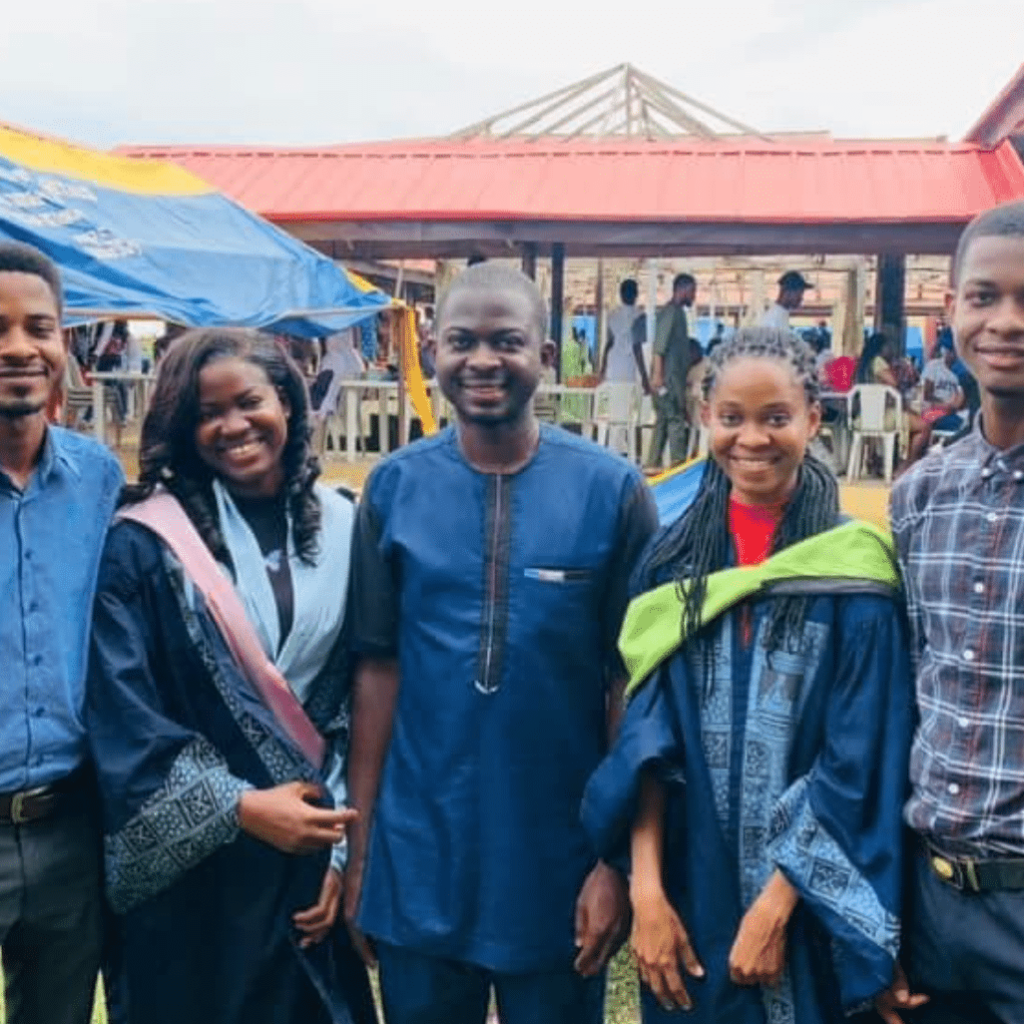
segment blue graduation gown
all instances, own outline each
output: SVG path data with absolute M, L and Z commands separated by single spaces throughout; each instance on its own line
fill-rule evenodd
M 625 855 L 643 769 L 657 773 L 666 787 L 664 872 L 667 894 L 683 921 L 708 976 L 687 982 L 695 1007 L 685 1018 L 698 1024 L 832 1024 L 865 1005 L 891 981 L 898 946 L 902 861 L 902 815 L 912 728 L 912 699 L 907 638 L 902 612 L 893 597 L 866 593 L 810 597 L 803 634 L 769 655 L 763 642 L 774 597 L 759 598 L 721 617 L 711 626 L 713 674 L 698 646 L 690 643 L 654 672 L 630 701 L 616 745 L 588 783 L 582 809 L 583 821 L 605 858 Z M 777 990 L 737 987 L 728 978 L 728 958 L 743 915 L 778 867 L 801 895 L 789 929 L 786 974 Z M 662 1010 L 645 990 L 642 1006 L 646 1023 L 682 1017 Z M 740 620 L 750 614 L 752 642 L 744 643 Z
M 288 855 L 239 831 L 237 797 L 247 787 L 265 788 L 295 780 L 325 782 L 284 734 L 238 668 L 198 594 L 187 599 L 188 583 L 156 537 L 139 525 L 119 522 L 109 533 L 97 590 L 87 692 L 87 726 L 102 802 L 108 898 L 115 912 L 115 1019 L 152 1024 L 210 1021 L 219 1024 L 345 1024 L 375 1020 L 367 979 L 340 924 L 325 942 L 300 951 L 291 915 L 316 903 L 331 851 L 309 856 Z M 345 743 L 345 649 L 341 643 L 307 699 L 306 711 L 331 744 Z

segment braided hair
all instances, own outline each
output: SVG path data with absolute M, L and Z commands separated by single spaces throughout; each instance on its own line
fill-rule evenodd
M 162 360 L 152 398 L 142 426 L 139 483 L 125 487 L 120 498 L 123 505 L 147 499 L 160 484 L 180 502 L 214 557 L 230 565 L 230 558 L 219 526 L 212 486 L 214 474 L 197 453 L 195 437 L 200 418 L 200 373 L 212 361 L 234 357 L 260 367 L 290 409 L 287 420 L 287 440 L 281 456 L 284 475 L 282 496 L 292 519 L 292 540 L 302 562 L 314 564 L 318 550 L 322 508 L 313 488 L 321 469 L 310 444 L 308 392 L 300 370 L 272 338 L 251 330 L 217 328 L 187 331 L 173 341 Z
M 638 584 L 646 589 L 674 579 L 683 601 L 682 630 L 686 638 L 701 639 L 700 620 L 710 574 L 729 566 L 731 540 L 727 523 L 731 481 L 716 461 L 709 460 L 698 492 L 691 507 L 656 539 L 638 569 Z M 788 331 L 760 327 L 739 329 L 733 337 L 719 345 L 709 359 L 709 367 L 703 382 L 703 399 L 709 400 L 725 367 L 736 360 L 751 358 L 773 359 L 790 366 L 810 405 L 818 403 L 819 389 L 814 356 L 807 344 Z M 796 486 L 773 536 L 770 551 L 774 553 L 835 526 L 839 515 L 838 485 L 832 470 L 808 452 L 803 459 Z M 800 640 L 806 615 L 807 598 L 786 596 L 775 603 L 764 642 L 769 652 Z M 705 644 L 705 665 L 711 673 L 710 644 Z

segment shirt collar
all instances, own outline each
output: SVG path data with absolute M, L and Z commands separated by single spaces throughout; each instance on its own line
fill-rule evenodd
M 41 456 L 37 467 L 38 477 L 41 483 L 47 482 L 57 473 L 66 472 L 74 479 L 80 479 L 81 473 L 71 453 L 67 440 L 68 434 L 60 428 L 48 426 L 46 430 Z
M 983 476 L 988 477 L 997 471 L 1024 470 L 1024 444 L 1020 444 L 1009 449 L 1003 450 L 990 443 L 985 437 L 983 431 L 982 415 L 979 410 L 974 427 L 969 437 L 981 464 Z

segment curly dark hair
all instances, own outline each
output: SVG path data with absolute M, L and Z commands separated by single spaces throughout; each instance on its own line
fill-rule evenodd
M 728 513 L 731 483 L 716 461 L 709 459 L 697 496 L 685 513 L 655 539 L 637 570 L 637 584 L 646 590 L 670 579 L 676 581 L 683 597 L 682 630 L 689 639 L 700 636 L 699 627 L 709 574 L 729 566 L 730 551 Z M 721 371 L 728 363 L 743 358 L 764 358 L 778 360 L 790 366 L 810 405 L 818 401 L 819 389 L 814 356 L 806 343 L 788 331 L 760 328 L 743 328 L 715 349 L 703 384 L 705 399 L 711 396 Z M 805 455 L 797 483 L 770 545 L 772 554 L 837 525 L 840 513 L 838 483 L 830 468 L 809 454 Z M 765 640 L 768 651 L 778 650 L 785 640 L 801 635 L 808 603 L 804 597 L 784 597 L 776 603 Z M 705 663 L 710 668 L 710 655 Z
M 272 338 L 252 330 L 212 328 L 187 331 L 172 342 L 160 364 L 154 392 L 142 426 L 139 483 L 123 488 L 121 504 L 138 502 L 150 496 L 160 484 L 178 499 L 216 559 L 231 563 L 219 528 L 212 488 L 214 474 L 198 454 L 194 440 L 200 417 L 200 374 L 204 367 L 218 359 L 238 358 L 260 367 L 290 408 L 287 424 L 287 439 L 282 455 L 285 501 L 292 520 L 293 543 L 303 563 L 313 564 L 318 551 L 322 509 L 313 487 L 321 469 L 310 445 L 309 404 L 306 384 L 297 366 Z

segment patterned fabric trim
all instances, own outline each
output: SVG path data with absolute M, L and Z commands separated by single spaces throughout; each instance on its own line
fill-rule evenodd
M 777 804 L 772 819 L 768 849 L 771 858 L 811 900 L 826 908 L 846 922 L 862 937 L 895 959 L 898 952 L 900 935 L 899 920 L 880 903 L 874 890 L 849 860 L 843 850 L 816 818 L 810 806 L 808 776 L 793 785 Z
M 286 743 L 247 710 L 230 681 L 225 678 L 221 664 L 204 630 L 195 606 L 200 599 L 175 558 L 165 550 L 164 554 L 172 589 L 176 595 L 187 633 L 200 656 L 204 666 L 218 693 L 276 785 L 298 780 L 323 781 L 303 755 Z
M 167 888 L 181 875 L 238 835 L 238 802 L 243 792 L 253 787 L 231 774 L 215 748 L 200 737 L 186 745 L 174 761 L 164 783 L 129 822 L 118 833 L 104 838 L 108 896 L 115 912 L 124 913 Z

